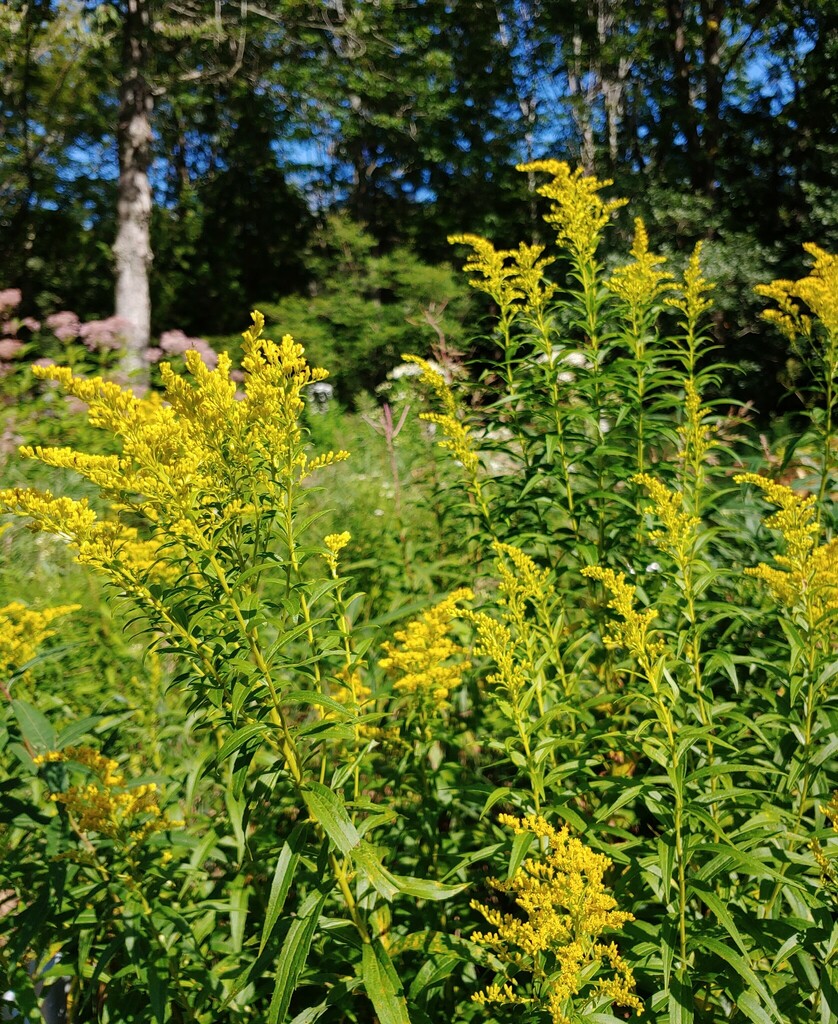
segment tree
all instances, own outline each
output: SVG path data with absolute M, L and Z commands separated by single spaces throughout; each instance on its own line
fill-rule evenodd
M 0 264 L 5 284 L 21 288 L 28 313 L 41 304 L 60 304 L 82 292 L 85 301 L 96 302 L 97 283 L 108 270 L 91 231 L 98 202 L 108 184 L 92 178 L 84 166 L 68 161 L 68 152 L 96 154 L 108 129 L 98 101 L 102 78 L 95 48 L 95 36 L 89 33 L 81 10 L 75 5 L 12 0 L 0 8 Z

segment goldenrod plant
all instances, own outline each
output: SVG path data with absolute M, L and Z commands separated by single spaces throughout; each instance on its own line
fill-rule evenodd
M 76 550 L 78 560 L 101 573 L 112 586 L 116 599 L 136 606 L 132 622 L 151 648 L 178 660 L 177 679 L 218 744 L 210 760 L 216 771 L 230 771 L 225 803 L 238 844 L 238 869 L 245 872 L 248 859 L 246 836 L 254 783 L 266 797 L 276 788 L 296 795 L 300 824 L 274 852 L 276 869 L 257 959 L 222 983 L 222 1006 L 247 1005 L 253 985 L 267 969 L 270 951 L 277 963 L 267 1020 L 283 1020 L 321 918 L 335 899 L 359 939 L 357 966 L 378 1013 L 405 1013 L 400 986 L 381 981 L 396 975 L 369 916 L 374 905 L 369 886 L 386 901 L 409 892 L 410 898 L 439 899 L 459 890 L 425 878 L 403 878 L 382 865 L 382 853 L 366 835 L 375 818 L 347 808 L 343 789 L 362 752 L 338 741 L 354 723 L 354 712 L 331 696 L 329 680 L 355 665 L 349 642 L 337 559 L 349 536 L 331 535 L 315 543 L 325 554 L 329 577 L 307 576 L 313 524 L 304 511 L 310 478 L 348 455 L 342 451 L 309 457 L 302 440 L 303 388 L 327 374 L 306 364 L 302 348 L 286 335 L 279 344 L 261 337 L 263 318 L 256 312 L 243 344 L 244 396 L 239 402 L 226 355 L 210 370 L 196 351 L 186 353 L 187 378 L 162 365 L 165 392 L 141 398 L 119 385 L 97 378 L 86 380 L 55 366 L 36 371 L 88 404 L 90 422 L 120 439 L 121 453 L 106 457 L 63 448 L 23 448 L 23 455 L 53 467 L 72 468 L 98 487 L 106 511 L 96 511 L 87 499 L 68 499 L 29 487 L 0 491 L 3 507 L 29 521 L 34 529 L 60 536 Z M 109 839 L 116 826 L 108 790 L 84 790 L 96 812 L 83 813 L 83 795 L 71 788 L 56 797 L 89 843 L 90 831 Z M 150 965 L 161 989 L 153 1011 L 161 1020 L 186 997 L 179 989 L 176 955 L 162 967 Z M 277 929 L 279 913 L 301 857 L 321 863 L 300 894 L 301 902 L 291 926 Z M 117 942 L 130 957 L 131 935 L 127 930 L 101 953 L 97 978 L 122 951 L 110 947 Z M 82 754 L 38 750 L 44 768 Z M 247 913 L 247 891 L 239 888 L 237 917 Z
M 13 592 L 12 574 L 0 575 L 0 661 L 4 716 L 0 721 L 0 965 L 19 1014 L 37 1021 L 43 984 L 70 978 L 67 1019 L 73 1022 L 407 1024 L 446 1021 L 541 1024 L 739 1024 L 822 1024 L 838 1018 L 834 915 L 838 903 L 836 639 L 838 559 L 830 501 L 835 481 L 836 259 L 813 244 L 808 275 L 766 286 L 768 329 L 779 326 L 811 369 L 803 410 L 811 426 L 792 442 L 755 432 L 724 394 L 711 338 L 712 294 L 701 243 L 679 263 L 665 259 L 652 222 L 624 223 L 609 184 L 551 160 L 525 165 L 545 202 L 546 240 L 501 249 L 474 234 L 458 235 L 471 285 L 489 304 L 477 373 L 438 352 L 409 357 L 385 394 L 390 435 L 379 446 L 371 400 L 361 417 L 308 414 L 305 389 L 324 378 L 292 337 L 268 341 L 260 313 L 243 336 L 241 367 L 186 350 L 181 371 L 162 363 L 159 390 L 139 395 L 112 381 L 54 366 L 32 369 L 53 400 L 62 390 L 89 409 L 84 433 L 49 443 L 49 421 L 32 426 L 0 500 L 13 525 L 2 549 L 45 551 L 44 595 Z M 103 581 L 111 623 L 93 613 L 102 592 L 82 589 L 60 550 Z M 124 624 L 119 671 L 103 675 L 116 620 Z M 357 472 L 342 446 L 361 429 L 371 440 Z M 625 239 L 625 260 L 602 255 L 604 234 Z

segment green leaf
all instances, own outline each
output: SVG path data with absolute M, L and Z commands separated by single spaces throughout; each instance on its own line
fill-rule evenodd
M 360 835 L 350 819 L 342 798 L 327 787 L 318 782 L 313 781 L 308 783 L 302 794 L 312 819 L 320 823 L 334 846 L 344 855 L 349 855 L 361 841 Z
M 105 716 L 99 715 L 85 717 L 71 723 L 67 726 L 58 734 L 56 742 L 55 749 L 63 749 L 68 746 L 74 745 L 80 740 L 90 735 L 93 731 L 96 725 L 102 721 Z
M 421 899 L 436 901 L 447 899 L 454 895 L 463 891 L 468 887 L 470 883 L 447 884 L 428 879 L 417 878 L 392 874 L 391 876 L 395 881 L 396 886 L 401 893 Z
M 512 850 L 509 863 L 507 875 L 507 880 L 510 880 L 518 871 L 535 837 L 532 833 L 525 832 L 515 836 L 512 845 Z
M 684 968 L 680 968 L 673 977 L 669 992 L 668 1010 L 669 1014 L 669 1024 L 692 1024 L 694 1017 L 694 1003 L 691 983 L 688 971 Z
M 371 846 L 366 843 L 360 843 L 352 852 L 353 859 L 356 865 L 361 872 L 385 900 L 390 901 L 398 894 L 399 888 L 395 878 L 383 865 Z
M 268 732 L 266 723 L 258 722 L 249 724 L 237 730 L 229 736 L 222 745 L 215 757 L 216 762 L 220 764 L 252 739 Z
M 660 931 L 660 946 L 664 989 L 669 990 L 672 969 L 678 938 L 678 925 L 676 919 L 668 916 L 662 923 Z
M 837 968 L 829 963 L 823 965 L 820 978 L 821 997 L 821 1024 L 830 1024 L 838 1019 L 838 989 L 836 983 Z
M 364 945 L 361 969 L 363 984 L 381 1024 L 410 1024 L 409 1016 L 400 981 L 388 954 L 379 941 Z
M 716 939 L 706 936 L 700 936 L 698 940 L 699 944 L 709 951 L 714 953 L 731 966 L 738 975 L 750 985 L 759 995 L 763 1003 L 771 1012 L 769 1019 L 777 1024 L 782 1024 L 782 1018 L 770 994 L 755 973 L 746 959 L 741 956 L 724 943 Z
M 321 912 L 327 897 L 328 893 L 312 893 L 300 909 L 300 916 L 293 921 L 283 944 L 279 959 L 273 994 L 267 1016 L 267 1024 L 283 1024 L 286 1018 L 291 999 L 301 973 L 305 965 Z
M 501 801 L 509 801 L 514 792 L 507 787 L 499 787 L 494 789 L 490 795 L 488 796 L 480 813 L 480 817 L 483 818 L 495 804 Z
M 747 989 L 737 997 L 737 1007 L 755 1024 L 773 1024 L 773 1020 L 761 1005 L 756 995 L 752 989 Z
M 149 1002 L 154 1018 L 160 1024 L 165 1024 L 168 1018 L 166 1014 L 167 994 L 167 979 L 160 977 L 152 963 L 147 968 L 147 978 Z
M 283 701 L 289 704 L 317 705 L 337 714 L 342 718 L 351 720 L 356 717 L 354 712 L 333 698 L 314 691 L 295 691 L 283 696 Z
M 244 874 L 239 874 L 231 884 L 229 895 L 230 938 L 233 952 L 237 955 L 241 954 L 243 944 L 250 892 L 250 887 Z
M 307 837 L 308 828 L 306 823 L 299 823 L 292 832 L 288 840 L 284 843 L 279 855 L 271 887 L 258 953 L 261 955 L 283 908 Z
M 243 798 L 237 800 L 233 792 L 229 789 L 224 792 L 224 799 L 231 828 L 232 828 L 236 846 L 237 860 L 240 865 L 244 858 L 246 843 L 246 838 L 244 826 L 244 816 L 246 809 L 246 802 Z
M 727 932 L 745 957 L 749 958 L 749 953 L 728 909 L 713 892 L 705 891 L 701 885 L 691 884 L 690 889 L 704 902 Z
M 390 902 L 399 892 L 420 899 L 439 901 L 446 899 L 468 888 L 468 883 L 463 883 L 451 885 L 427 879 L 396 875 L 382 864 L 380 858 L 368 843 L 363 842 L 351 852 L 353 859 L 359 869 L 382 896 Z
M 27 702 L 19 699 L 12 699 L 11 705 L 23 739 L 31 746 L 36 753 L 45 753 L 56 748 L 56 736 L 55 731 L 44 715 L 36 708 Z

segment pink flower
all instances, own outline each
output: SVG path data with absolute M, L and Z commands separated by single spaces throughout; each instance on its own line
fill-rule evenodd
M 158 347 L 148 347 L 143 351 L 142 356 L 145 362 L 151 364 L 159 362 L 163 355 L 164 354 L 162 348 Z
M 17 354 L 23 346 L 22 342 L 16 339 L 10 338 L 4 338 L 0 340 L 0 360 L 10 360 L 15 358 Z
M 25 317 L 20 320 L 18 329 L 24 327 L 33 333 L 38 332 L 41 327 L 41 322 L 32 317 Z
M 32 365 L 40 367 L 46 367 L 55 365 L 55 361 L 51 358 L 47 357 L 40 357 L 33 361 Z
M 106 319 L 88 322 L 80 326 L 78 334 L 86 347 L 92 352 L 96 351 L 117 350 L 124 344 L 126 333 L 130 326 L 128 321 L 118 316 L 113 316 Z
M 11 289 L 0 290 L 0 314 L 9 311 L 17 307 L 20 303 L 22 299 L 22 293 L 20 289 L 10 288 Z
M 68 311 L 63 311 L 48 316 L 46 320 L 46 325 L 59 340 L 64 341 L 72 340 L 78 337 L 81 329 L 81 322 L 75 313 Z
M 204 339 L 188 337 L 182 330 L 174 329 L 163 333 L 160 338 L 159 347 L 166 353 L 170 355 L 179 355 L 191 350 L 197 351 L 201 356 L 205 364 L 212 370 L 218 363 L 218 355 Z
M 182 354 L 186 351 L 193 347 L 194 343 L 197 339 L 191 339 L 187 337 L 183 331 L 177 329 L 164 332 L 160 338 L 159 347 L 166 353 L 172 355 Z

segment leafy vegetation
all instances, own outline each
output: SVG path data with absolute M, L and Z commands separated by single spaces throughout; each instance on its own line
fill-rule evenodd
M 522 1019 L 560 1024 L 629 1020 L 806 1024 L 838 1013 L 834 917 L 838 875 L 835 661 L 838 578 L 833 512 L 838 261 L 814 244 L 808 274 L 764 287 L 768 313 L 811 367 L 807 429 L 793 441 L 754 435 L 745 413 L 720 395 L 708 333 L 713 297 L 698 245 L 680 277 L 670 271 L 640 219 L 628 257 L 606 268 L 601 243 L 623 201 L 604 197 L 609 184 L 548 160 L 522 168 L 537 178 L 554 244 L 502 249 L 475 235 L 457 236 L 471 283 L 496 309 L 481 347 L 498 355 L 472 380 L 449 349 L 407 359 L 381 398 L 354 418 L 311 410 L 305 394 L 325 378 L 290 335 L 268 341 L 260 312 L 242 338 L 240 380 L 229 356 L 185 350 L 182 370 L 162 362 L 159 388 L 138 396 L 114 382 L 48 364 L 32 368 L 44 421 L 8 417 L 23 438 L 21 477 L 0 493 L 11 522 L 2 537 L 7 565 L 31 567 L 33 587 L 18 595 L 10 568 L 3 580 L 0 826 L 0 960 L 17 1011 L 38 1021 L 46 988 L 56 986 L 71 1021 L 383 1022 Z M 55 415 L 59 390 L 88 411 Z
M 5 144 L 0 151 L 0 285 L 23 291 L 23 317 L 74 309 L 84 322 L 117 315 L 144 323 L 138 351 L 174 327 L 193 337 L 239 332 L 242 309 L 321 303 L 340 291 L 322 249 L 341 245 L 347 216 L 374 244 L 369 256 L 436 267 L 451 256 L 444 238 L 457 230 L 484 234 L 503 246 L 542 238 L 534 175 L 515 175 L 515 162 L 557 157 L 614 179 L 679 272 L 698 239 L 705 239 L 704 263 L 717 284 L 711 334 L 740 372 L 726 376 L 725 393 L 757 404 L 759 415 L 798 411 L 783 342 L 759 325 L 755 283 L 798 274 L 800 245 L 814 238 L 833 252 L 838 218 L 834 196 L 836 98 L 836 0 L 561 0 L 281 0 L 243 5 L 231 0 L 90 0 L 77 2 L 10 0 L 0 7 L 0 86 Z M 368 357 L 370 332 L 353 330 L 360 310 L 349 307 L 333 352 L 318 357 L 336 374 L 358 363 L 380 384 L 390 362 Z M 632 222 L 624 216 L 603 243 L 602 260 L 617 263 L 631 242 Z M 318 315 L 298 315 L 301 343 L 314 352 L 326 338 Z M 135 265 L 114 309 L 113 275 L 128 275 L 128 255 Z M 148 289 L 142 312 L 126 302 Z M 137 230 L 114 245 L 127 222 Z M 459 292 L 444 295 L 453 313 Z M 346 358 L 348 334 L 358 354 Z M 385 292 L 381 309 L 394 312 Z

